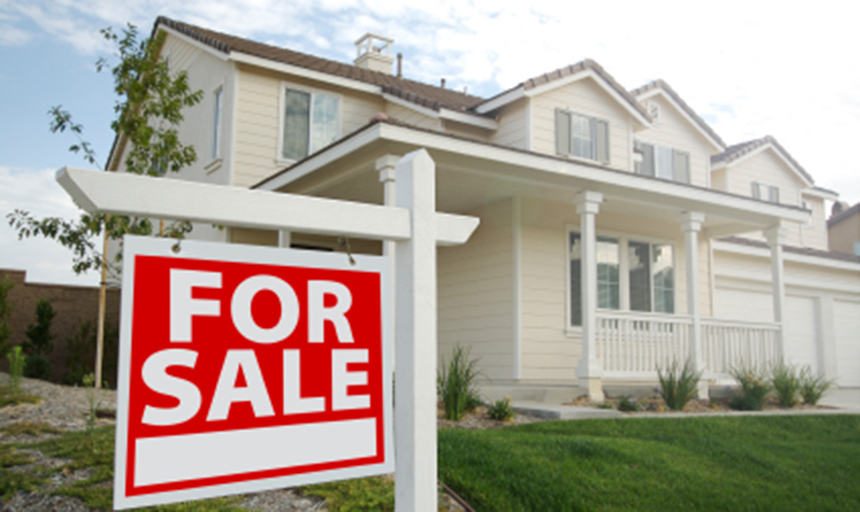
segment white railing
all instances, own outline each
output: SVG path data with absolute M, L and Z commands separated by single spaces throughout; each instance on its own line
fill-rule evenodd
M 684 316 L 640 313 L 598 311 L 596 315 L 597 319 L 596 340 L 597 354 L 608 377 L 615 375 L 655 375 L 657 365 L 664 367 L 673 360 L 684 361 L 689 357 L 692 325 L 692 319 Z
M 601 362 L 606 377 L 656 377 L 657 366 L 665 367 L 673 361 L 684 362 L 690 355 L 693 323 L 692 318 L 685 316 L 661 314 L 598 311 L 596 315 L 597 325 L 595 336 L 597 355 Z M 701 357 L 706 376 L 727 376 L 732 369 L 745 366 L 762 367 L 778 361 L 778 324 L 720 320 L 711 318 L 701 318 Z
M 702 320 L 702 358 L 707 370 L 714 374 L 728 375 L 733 368 L 748 367 L 764 367 L 777 361 L 779 355 L 778 343 L 779 325 L 775 323 L 760 323 L 736 321 L 729 321 L 709 318 Z

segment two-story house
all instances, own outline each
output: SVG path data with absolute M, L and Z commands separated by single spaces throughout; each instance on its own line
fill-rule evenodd
M 161 17 L 153 30 L 168 33 L 164 49 L 172 69 L 187 71 L 191 88 L 204 90 L 204 100 L 186 113 L 180 136 L 196 147 L 200 160 L 175 178 L 380 204 L 393 203 L 393 165 L 401 156 L 423 147 L 436 164 L 437 210 L 479 216 L 482 224 L 464 247 L 438 248 L 438 353 L 446 357 L 456 343 L 468 346 L 494 388 L 540 396 L 553 388 L 601 399 L 605 387 L 654 384 L 658 365 L 690 357 L 705 371 L 700 391 L 725 381 L 730 367 L 786 361 L 807 366 L 844 386 L 860 386 L 860 258 L 826 252 L 825 201 L 837 199 L 835 193 L 816 187 L 810 174 L 772 137 L 729 146 L 662 80 L 629 91 L 594 61 L 586 60 L 525 81 L 488 99 L 403 78 L 392 52 L 392 40 L 371 34 L 358 41 L 356 62 L 345 64 L 271 46 Z M 303 234 L 198 226 L 193 235 L 201 239 L 323 250 L 342 250 L 337 239 Z M 353 251 L 382 254 L 380 242 L 351 240 Z M 109 168 L 120 169 L 125 141 L 118 141 Z

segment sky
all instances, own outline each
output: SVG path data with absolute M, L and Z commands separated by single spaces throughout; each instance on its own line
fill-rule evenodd
M 109 73 L 94 71 L 97 58 L 113 56 L 114 50 L 98 33 L 109 25 L 118 30 L 130 22 L 148 35 L 158 15 L 350 64 L 355 56 L 354 41 L 368 31 L 394 38 L 394 51 L 404 53 L 404 76 L 436 85 L 445 77 L 449 86 L 488 97 L 532 77 L 592 57 L 629 90 L 658 78 L 664 79 L 729 145 L 772 134 L 815 179 L 815 185 L 836 191 L 849 204 L 860 202 L 860 163 L 854 150 L 860 136 L 860 63 L 853 57 L 860 44 L 853 2 L 775 2 L 590 2 L 479 0 L 299 0 L 87 0 L 0 0 L 0 216 L 0 268 L 28 270 L 28 281 L 96 285 L 98 275 L 75 276 L 71 271 L 71 254 L 54 241 L 28 239 L 20 241 L 4 220 L 7 213 L 20 208 L 39 216 L 77 217 L 80 213 L 54 180 L 54 171 L 64 166 L 92 167 L 67 149 L 78 141 L 70 133 L 50 134 L 48 109 L 59 104 L 84 126 L 83 137 L 92 143 L 103 166 L 113 139 L 110 124 L 116 99 Z

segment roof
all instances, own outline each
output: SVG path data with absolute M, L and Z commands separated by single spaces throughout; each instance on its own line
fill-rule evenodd
M 590 70 L 601 78 L 628 103 L 631 108 L 639 113 L 647 120 L 652 120 L 646 111 L 630 93 L 596 62 L 590 59 L 581 61 L 529 79 L 482 102 L 472 107 L 474 109 L 493 100 L 518 89 L 528 91 L 577 74 Z
M 722 153 L 711 156 L 711 164 L 722 163 L 729 164 L 755 151 L 760 148 L 770 145 L 780 153 L 810 184 L 814 183 L 813 179 L 793 157 L 778 143 L 774 137 L 767 135 L 767 136 L 730 146 Z
M 483 98 L 448 89 L 394 76 L 386 73 L 371 70 L 245 39 L 181 22 L 160 15 L 156 21 L 154 30 L 161 26 L 165 26 L 223 53 L 228 54 L 234 51 L 251 55 L 273 61 L 300 67 L 382 87 L 384 92 L 435 110 L 445 108 L 464 112 L 482 102 Z
M 850 254 L 816 249 L 799 247 L 787 245 L 783 245 L 783 250 L 787 253 L 791 253 L 828 259 L 860 264 L 860 256 L 855 256 Z M 719 241 L 759 248 L 769 248 L 768 244 L 765 242 L 739 237 L 732 236 L 718 239 Z
M 827 221 L 827 226 L 830 227 L 841 221 L 846 219 L 860 212 L 860 203 L 858 203 L 853 206 L 837 214 L 830 217 Z
M 661 79 L 658 79 L 630 91 L 631 96 L 637 97 L 654 90 L 662 90 L 710 137 L 722 148 L 726 147 L 725 143 L 716 133 L 665 81 Z

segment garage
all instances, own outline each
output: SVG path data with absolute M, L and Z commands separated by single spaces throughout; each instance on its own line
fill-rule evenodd
M 837 363 L 838 385 L 842 387 L 860 387 L 860 303 L 838 300 L 834 300 L 833 307 Z

